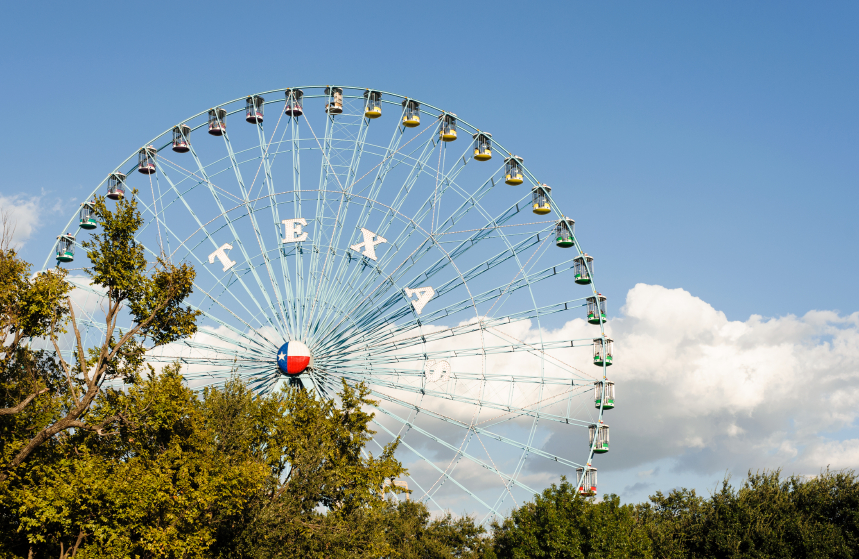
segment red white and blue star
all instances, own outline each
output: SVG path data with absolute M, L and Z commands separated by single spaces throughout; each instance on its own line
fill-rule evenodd
M 306 345 L 298 341 L 291 341 L 282 345 L 277 356 L 277 361 L 279 369 L 284 373 L 288 375 L 297 375 L 303 372 L 309 365 L 311 356 L 310 352 Z

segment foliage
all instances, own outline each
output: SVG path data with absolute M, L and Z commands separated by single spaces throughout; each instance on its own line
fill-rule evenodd
M 385 491 L 402 491 L 395 487 L 386 487 L 386 482 L 405 473 L 405 469 L 394 457 L 397 441 L 385 446 L 377 458 L 364 449 L 374 432 L 367 426 L 374 415 L 364 410 L 374 405 L 365 386 L 350 387 L 344 380 L 338 400 L 310 398 L 302 388 L 286 387 L 282 394 L 284 410 L 278 432 L 285 435 L 278 442 L 283 462 L 271 463 L 273 475 L 250 505 L 248 513 L 241 519 L 236 519 L 234 531 L 224 531 L 217 547 L 230 550 L 241 549 L 246 557 L 381 557 L 391 552 L 382 532 L 378 529 L 386 507 Z
M 17 515 L 18 532 L 16 546 L 22 556 L 25 546 L 39 556 L 54 556 L 73 548 L 77 557 L 204 557 L 214 538 L 220 516 L 241 507 L 270 473 L 261 461 L 244 461 L 222 454 L 205 420 L 214 403 L 199 400 L 183 383 L 175 365 L 143 380 L 137 377 L 126 392 L 104 391 L 91 412 L 97 418 L 113 415 L 121 409 L 128 419 L 117 436 L 104 437 L 83 429 L 59 437 L 51 460 L 35 460 L 14 472 L 8 491 L 3 494 L 2 504 Z
M 186 264 L 176 266 L 162 256 L 150 271 L 142 247 L 133 239 L 142 222 L 135 198 L 120 201 L 114 211 L 107 210 L 103 196 L 94 203 L 94 214 L 103 230 L 82 244 L 93 267 L 86 270 L 94 289 L 104 289 L 105 336 L 99 345 L 84 349 L 72 301 L 72 288 L 64 270 L 56 269 L 30 278 L 30 265 L 20 259 L 8 241 L 9 230 L 4 222 L 4 238 L 0 240 L 0 328 L 4 337 L 0 351 L 0 434 L 0 485 L 40 447 L 51 442 L 55 436 L 70 429 L 87 430 L 100 433 L 127 419 L 121 410 L 96 422 L 88 420 L 88 413 L 106 381 L 120 377 L 131 378 L 140 371 L 146 350 L 192 335 L 195 331 L 198 312 L 182 305 L 193 289 L 194 269 Z M 71 363 L 62 358 L 59 344 L 67 329 L 74 356 Z M 133 320 L 130 329 L 124 332 L 116 327 L 123 312 L 128 312 Z M 53 346 L 53 353 L 35 349 L 38 341 Z
M 725 478 L 720 489 L 706 500 L 685 489 L 672 491 L 667 497 L 660 492 L 650 498 L 651 502 L 637 507 L 639 523 L 646 528 L 653 542 L 655 555 L 660 558 L 689 557 L 855 557 L 859 552 L 859 484 L 855 472 L 831 472 L 827 470 L 812 478 L 790 477 L 783 479 L 777 471 L 749 474 L 740 489 L 734 489 Z
M 469 516 L 455 517 L 449 512 L 442 517 L 431 520 L 429 511 L 423 503 L 404 500 L 397 502 L 389 500 L 384 517 L 384 528 L 387 541 L 391 549 L 389 557 L 393 559 L 438 559 L 451 558 L 476 559 L 484 556 L 491 542 L 485 535 L 485 529 L 475 523 L 474 519 Z
M 578 493 L 575 486 L 562 477 L 560 485 L 554 484 L 535 497 L 534 502 L 527 503 L 512 512 L 510 516 L 501 523 L 493 523 L 494 553 L 498 558 L 508 559 L 542 558 L 591 558 L 595 559 L 651 557 L 650 542 L 644 529 L 636 523 L 632 505 L 621 505 L 617 495 L 605 496 L 601 502 L 595 503 Z

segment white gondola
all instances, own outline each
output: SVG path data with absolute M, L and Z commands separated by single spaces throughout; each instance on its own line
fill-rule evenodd
M 381 103 L 382 93 L 375 91 L 365 90 L 364 95 L 365 100 L 364 115 L 365 117 L 373 119 L 380 117 L 382 114 L 382 107 Z
M 613 381 L 601 380 L 594 383 L 595 404 L 595 408 L 598 409 L 602 406 L 603 410 L 613 409 L 615 404 L 615 386 Z
M 420 125 L 420 104 L 416 101 L 407 99 L 402 102 L 403 108 L 403 113 L 402 122 L 405 127 L 416 127 Z
M 221 136 L 225 133 L 226 127 L 225 119 L 227 115 L 227 111 L 224 109 L 219 107 L 217 108 L 213 108 L 208 111 L 208 133 L 215 136 Z
M 609 452 L 609 426 L 601 423 L 598 428 L 595 424 L 589 425 L 589 446 L 593 446 L 595 454 L 603 454 Z M 596 436 L 596 443 L 594 446 L 594 440 Z
M 246 121 L 253 124 L 258 124 L 263 122 L 264 116 L 264 98 L 258 95 L 254 95 L 246 98 Z
M 325 112 L 328 114 L 341 114 L 343 111 L 343 89 L 339 87 L 326 87 L 325 91 L 325 95 L 328 96 L 328 102 L 325 106 Z
M 303 91 L 300 89 L 286 89 L 285 94 L 286 100 L 284 112 L 287 116 L 296 117 L 303 115 Z
M 587 298 L 587 304 L 588 312 L 587 316 L 589 324 L 600 324 L 600 322 L 607 322 L 606 301 L 606 297 L 599 293 L 598 293 L 596 298 L 592 296 Z
M 67 234 L 58 236 L 56 257 L 59 262 L 72 262 L 74 258 L 75 237 L 68 233 Z
M 607 366 L 611 366 L 613 362 L 613 352 L 612 348 L 613 340 L 609 338 L 605 338 L 605 345 L 603 345 L 603 338 L 595 338 L 593 341 L 593 361 L 594 365 L 602 367 L 603 365 Z
M 523 183 L 524 181 L 522 165 L 524 160 L 520 156 L 513 155 L 505 160 L 505 183 L 509 185 L 518 185 Z
M 123 199 L 126 188 L 125 182 L 127 178 L 125 174 L 118 172 L 108 175 L 107 191 L 106 197 L 114 201 Z
M 79 224 L 82 229 L 91 230 L 97 228 L 97 222 L 95 218 L 93 203 L 89 202 L 85 202 L 81 204 L 81 209 L 79 215 Z
M 157 152 L 156 148 L 151 145 L 140 149 L 138 153 L 138 172 L 149 175 L 156 172 L 156 165 L 155 160 Z
M 551 190 L 550 186 L 543 184 L 532 187 L 532 212 L 539 215 L 544 215 L 551 212 L 550 194 Z
M 173 127 L 173 135 L 172 150 L 179 153 L 187 153 L 190 149 L 190 135 L 191 129 L 186 123 Z
M 479 132 L 473 135 L 474 143 L 473 150 L 474 148 L 474 159 L 480 161 L 485 161 L 490 160 L 492 156 L 491 145 L 491 134 L 487 132 Z
M 583 467 L 576 468 L 578 484 L 577 490 L 581 495 L 590 496 L 596 495 L 597 489 L 597 469 L 592 467 L 585 468 Z
M 574 259 L 574 271 L 575 283 L 583 285 L 590 284 L 591 282 L 591 275 L 593 268 L 593 258 L 586 253 L 579 256 Z
M 447 142 L 453 141 L 457 139 L 456 122 L 456 115 L 452 113 L 445 113 L 439 117 L 441 122 L 439 132 L 441 140 Z

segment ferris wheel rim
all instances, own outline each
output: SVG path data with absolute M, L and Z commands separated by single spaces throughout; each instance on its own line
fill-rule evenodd
M 440 118 L 445 115 L 451 113 L 435 106 L 416 99 L 389 92 L 377 90 L 372 91 L 378 91 L 383 95 L 391 96 L 400 99 L 417 101 L 421 106 L 421 113 Z M 172 132 L 175 126 L 188 126 L 193 131 L 197 130 L 205 126 L 205 122 L 191 128 L 187 123 L 208 113 L 209 108 L 203 111 L 184 120 L 177 125 L 172 126 L 148 142 L 143 146 L 154 146 L 161 137 L 168 136 Z M 290 194 L 297 192 L 319 192 L 338 193 L 340 191 L 315 189 L 306 188 L 308 189 L 290 190 L 283 190 L 257 197 L 253 200 L 247 200 L 245 204 L 269 198 L 274 199 L 279 195 Z M 379 200 L 371 200 L 369 197 L 351 194 L 357 198 L 362 198 L 369 203 L 381 205 L 386 207 L 393 212 L 406 221 L 409 221 L 416 226 L 415 228 L 420 230 L 424 235 L 431 235 L 412 219 L 412 216 L 408 216 L 391 207 L 381 203 Z M 457 267 L 454 257 L 453 259 L 446 252 L 450 263 L 456 271 L 462 281 L 462 286 L 468 291 L 469 295 L 472 299 L 472 307 L 478 320 L 480 320 L 481 316 L 477 308 L 477 304 L 474 300 L 474 296 L 471 292 L 468 283 L 461 270 Z M 540 347 L 544 345 L 542 330 L 539 326 L 541 314 L 533 293 L 533 284 L 526 278 L 527 287 L 531 297 L 533 306 L 536 312 L 535 318 L 537 322 L 540 339 Z M 486 133 L 475 127 L 466 121 L 456 116 L 457 124 L 462 130 L 470 129 L 477 134 Z M 518 259 L 520 254 L 512 249 L 516 243 L 512 244 L 503 231 L 500 231 L 500 238 L 503 238 L 509 249 L 512 251 L 515 258 L 520 269 L 524 269 Z M 275 93 L 282 93 L 288 89 L 295 89 L 295 87 L 291 87 L 265 91 L 252 95 L 257 96 L 269 95 Z M 129 163 L 139 152 L 139 150 L 133 153 L 112 172 L 107 175 L 109 176 L 114 173 L 120 172 L 119 169 Z M 523 173 L 529 178 L 531 182 L 537 185 L 543 184 L 536 180 L 535 176 L 522 164 Z M 537 424 L 538 419 L 536 415 L 531 423 L 531 432 L 529 435 L 529 449 Z M 580 245 L 577 236 L 573 237 L 574 246 L 579 257 L 585 254 Z M 214 106 L 219 108 L 230 105 L 234 103 L 239 103 L 248 97 L 242 97 Z M 100 188 L 102 188 L 107 180 L 107 178 L 100 183 L 94 189 L 87 198 L 85 204 L 93 196 L 97 194 Z M 590 283 L 590 289 L 595 297 L 598 295 L 596 287 L 596 283 L 591 270 Z M 186 238 L 171 254 L 176 254 L 185 243 L 201 230 L 198 229 Z M 605 324 L 601 317 L 599 324 L 600 334 L 603 339 L 606 339 Z M 212 218 L 206 224 L 212 223 L 227 213 L 242 206 L 240 205 L 235 207 Z M 549 197 L 552 203 L 552 211 L 559 215 L 561 219 L 566 219 L 562 213 L 559 214 L 558 205 Z M 593 444 L 587 458 L 587 466 L 590 467 L 594 454 Z M 367 88 L 358 88 L 350 86 L 337 86 L 347 90 L 351 91 L 358 90 L 364 90 Z M 509 154 L 507 150 L 493 138 L 493 145 Z M 159 153 L 167 147 L 171 145 L 170 141 L 155 149 Z M 306 90 L 326 87 L 324 86 L 297 86 Z M 264 104 L 275 104 L 284 102 L 282 99 L 280 100 L 267 100 Z M 603 408 L 599 407 L 598 422 L 602 423 Z M 321 95 L 306 95 L 304 99 L 309 99 L 325 97 Z M 74 213 L 65 228 L 69 230 L 75 218 Z M 242 109 L 240 108 L 225 114 L 229 115 L 240 113 Z M 47 268 L 51 257 L 50 252 L 48 258 L 43 266 L 43 270 Z M 481 338 L 481 345 L 485 347 L 485 342 L 482 337 L 484 329 L 480 328 Z M 524 462 L 527 452 L 521 455 L 520 460 L 520 467 Z M 425 107 L 437 112 L 437 115 L 431 113 L 423 110 Z M 395 105 L 398 104 L 383 98 L 382 102 Z M 458 462 L 464 455 L 460 453 L 454 457 Z M 270 311 L 273 307 L 273 304 L 268 304 L 265 308 Z M 494 512 L 496 507 L 486 505 L 488 509 Z M 344 95 L 344 98 L 357 99 L 357 96 L 348 96 Z M 231 152 L 229 157 L 233 158 L 234 165 L 235 163 L 235 155 Z M 137 166 L 133 166 L 129 170 L 130 175 Z M 517 466 L 516 473 L 513 475 L 518 475 L 521 468 Z M 150 211 L 150 213 L 155 213 L 157 223 L 158 222 L 157 213 L 157 208 L 155 212 Z M 484 368 L 486 360 L 484 355 L 482 362 Z M 432 495 L 426 493 L 427 498 L 433 499 Z M 472 437 L 470 429 L 467 434 L 467 437 Z M 272 248 L 267 252 L 273 252 L 277 248 Z M 433 127 L 430 125 L 424 131 L 429 130 Z M 249 324 L 245 323 L 248 328 L 253 329 Z M 249 151 L 256 148 L 251 147 L 246 151 Z M 260 254 L 265 255 L 266 251 L 262 251 Z M 280 117 L 284 116 L 282 110 Z M 307 117 L 305 112 L 304 116 L 306 121 Z M 381 144 L 377 148 L 382 149 Z M 438 249 L 444 251 L 440 246 Z M 603 374 L 603 380 L 605 380 L 605 375 Z M 190 148 L 193 150 L 193 143 Z M 265 337 L 258 338 L 265 340 Z M 158 163 L 160 167 L 160 157 Z M 481 408 L 478 404 L 477 409 Z M 188 253 L 194 253 L 189 250 Z M 202 290 L 201 286 L 197 288 Z M 605 372 L 605 366 L 602 371 Z M 223 159 L 227 159 L 226 155 Z M 428 491 L 432 491 L 431 487 Z M 263 165 L 262 160 L 260 165 Z M 147 247 L 147 250 L 152 250 Z M 248 259 L 249 264 L 251 259 Z M 218 322 L 222 322 L 216 319 Z

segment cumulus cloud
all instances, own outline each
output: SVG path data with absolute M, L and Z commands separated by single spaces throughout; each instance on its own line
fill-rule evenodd
M 21 194 L 17 194 L 9 196 L 0 195 L 0 214 L 8 217 L 9 223 L 13 230 L 12 240 L 12 244 L 20 249 L 30 237 L 39 224 L 39 204 L 41 197 L 31 197 Z
M 675 458 L 676 468 L 701 473 L 783 466 L 787 471 L 813 472 L 827 466 L 854 468 L 859 466 L 859 439 L 840 440 L 837 431 L 854 427 L 859 409 L 859 312 L 846 316 L 827 311 L 812 311 L 800 317 L 792 315 L 767 319 L 754 314 L 746 321 L 731 321 L 721 312 L 684 290 L 640 284 L 630 290 L 620 316 L 609 322 L 609 332 L 615 340 L 615 362 L 609 375 L 617 384 L 617 407 L 606 415 L 612 430 L 612 451 L 596 462 L 601 469 L 624 469 L 665 458 Z M 558 433 L 546 445 L 553 449 L 564 444 Z M 562 328 L 563 333 L 575 330 L 578 325 L 571 323 Z

